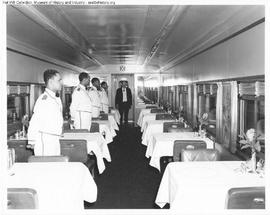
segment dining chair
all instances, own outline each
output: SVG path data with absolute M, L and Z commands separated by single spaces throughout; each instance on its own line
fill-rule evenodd
M 190 127 L 184 128 L 183 126 L 182 128 L 180 127 L 175 128 L 171 127 L 168 128 L 168 133 L 172 133 L 183 132 L 193 132 L 193 129 Z
M 165 110 L 157 108 L 153 108 L 155 109 L 151 109 L 150 112 L 151 113 L 165 113 Z
M 69 158 L 69 162 L 81 162 L 85 164 L 90 171 L 93 177 L 95 176 L 95 173 L 96 159 L 94 155 L 89 155 L 87 151 L 87 141 L 82 139 L 60 139 L 59 142 L 60 140 L 61 155 L 66 156 Z
M 181 161 L 181 151 L 184 149 L 206 149 L 206 144 L 204 141 L 200 140 L 175 140 L 174 143 L 173 152 L 173 156 L 162 156 L 160 159 L 160 166 L 162 175 L 168 163 L 173 162 Z
M 92 117 L 92 121 L 101 121 L 99 120 L 103 121 L 104 120 L 108 120 L 108 114 L 102 113 L 98 116 L 100 117 Z
M 235 188 L 232 188 L 228 190 L 226 201 L 226 208 L 229 209 L 265 209 L 265 187 L 239 187 Z
M 146 109 L 157 109 L 157 106 L 146 106 Z
M 91 124 L 90 133 L 100 132 L 98 131 L 100 131 L 99 127 L 99 123 L 95 122 L 92 122 Z
M 181 161 L 187 162 L 188 161 L 216 161 L 220 160 L 220 156 L 219 152 L 215 149 L 185 149 L 181 151 Z
M 163 132 L 172 132 L 170 133 L 175 132 L 180 132 L 183 127 L 184 129 L 184 123 L 178 122 L 164 122 L 163 125 Z
M 36 190 L 29 188 L 7 188 L 7 208 L 10 209 L 37 209 L 38 207 L 38 196 Z
M 64 122 L 63 125 L 63 130 L 69 130 L 70 128 L 70 123 L 68 122 Z
M 29 164 L 30 163 L 35 162 L 69 162 L 69 157 L 65 156 L 30 156 L 28 159 Z
M 172 120 L 175 118 L 171 115 L 166 113 L 158 113 L 157 115 L 156 113 L 156 118 L 154 119 L 159 120 Z
M 108 120 L 108 114 L 104 113 L 102 113 L 101 115 L 100 113 L 99 120 Z
M 65 132 L 63 133 L 87 133 L 90 131 L 86 129 L 68 129 L 63 131 Z
M 8 146 L 8 148 L 13 148 L 15 151 L 15 162 L 27 162 L 29 157 L 35 154 L 31 148 L 27 148 L 28 142 L 28 140 L 8 140 L 7 144 Z
M 181 154 L 182 150 L 186 149 L 190 149 L 194 150 L 199 149 L 206 149 L 207 146 L 206 145 L 205 141 L 201 140 L 176 140 L 174 141 L 173 156 L 173 161 L 181 161 Z

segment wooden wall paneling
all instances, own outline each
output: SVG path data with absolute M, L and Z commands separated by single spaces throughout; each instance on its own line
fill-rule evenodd
M 217 85 L 217 95 L 216 112 L 216 138 L 218 143 L 222 144 L 222 130 L 223 126 L 222 121 L 222 106 L 223 90 L 223 84 L 222 82 L 218 82 Z
M 230 145 L 231 137 L 231 87 L 230 83 L 224 83 L 223 85 L 223 89 L 222 106 L 222 126 L 223 124 L 222 131 L 222 142 L 223 146 L 229 149 Z
M 237 81 L 233 81 L 230 83 L 231 87 L 231 136 L 230 147 L 230 151 L 233 153 L 235 153 L 237 149 L 238 129 L 238 92 L 238 86 Z

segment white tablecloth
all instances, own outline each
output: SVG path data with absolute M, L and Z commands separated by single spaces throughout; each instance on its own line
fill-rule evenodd
M 149 120 L 150 121 L 156 120 L 156 117 L 157 113 L 147 113 L 146 115 L 145 113 L 142 119 L 141 128 L 141 133 L 142 131 L 143 133 L 146 128 L 146 124 Z
M 243 173 L 234 170 L 239 168 L 242 162 L 240 161 L 219 161 L 215 162 L 177 162 L 169 163 L 164 173 L 155 202 L 162 208 L 166 203 L 170 203 L 170 209 L 181 211 L 190 210 L 199 210 L 203 212 L 210 210 L 220 210 L 225 209 L 225 205 L 227 193 L 230 188 L 239 187 L 265 186 L 265 181 L 256 174 L 248 173 Z
M 111 162 L 111 158 L 107 143 L 106 142 L 102 135 L 99 133 L 64 133 L 64 137 L 61 139 L 83 139 L 87 141 L 87 152 L 89 153 L 92 151 L 96 156 L 99 173 L 102 173 L 105 169 L 105 165 L 103 159 L 104 158 L 109 162 Z
M 119 127 L 116 120 L 115 116 L 114 116 L 110 114 L 108 115 L 108 119 L 111 125 L 112 129 L 117 130 L 119 130 Z M 120 116 L 118 120 L 120 123 Z M 119 113 L 118 110 L 117 112 Z
M 95 121 L 92 121 L 98 123 L 99 125 L 99 133 L 103 134 L 104 133 L 105 135 L 105 139 L 107 143 L 108 144 L 114 141 L 113 140 L 113 139 L 116 135 L 116 133 L 109 120 L 99 120 Z
M 148 158 L 151 157 L 150 161 L 150 165 L 160 170 L 160 158 L 163 156 L 173 156 L 174 141 L 177 140 L 202 140 L 206 142 L 207 148 L 214 148 L 214 144 L 213 141 L 208 138 L 204 138 L 196 136 L 194 136 L 194 132 L 181 132 L 177 133 L 160 133 L 152 135 L 152 137 L 147 146 L 146 154 L 144 155 Z
M 150 113 L 151 109 L 141 109 L 137 123 L 139 126 L 142 126 L 142 120 L 144 115 L 148 113 Z
M 120 114 L 118 110 L 116 109 L 112 109 L 110 114 L 108 115 L 113 115 L 114 118 L 117 124 L 120 124 Z M 119 130 L 119 129 L 120 128 L 116 129 Z
M 164 122 L 174 122 L 174 120 L 150 120 L 145 123 L 145 127 L 142 135 L 142 144 L 147 146 L 153 134 L 158 133 L 163 133 L 163 126 Z
M 75 162 L 55 162 L 51 163 L 15 163 L 10 172 L 15 174 L 8 176 L 7 188 L 31 188 L 36 190 L 38 198 L 39 209 L 54 212 L 57 210 L 63 210 L 67 211 L 76 210 L 84 210 L 84 200 L 88 202 L 95 202 L 97 197 L 97 187 L 88 169 L 84 164 Z

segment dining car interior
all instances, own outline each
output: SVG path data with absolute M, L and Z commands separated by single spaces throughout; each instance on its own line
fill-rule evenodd
M 5 163 L 4 169 L 6 178 L 3 214 L 28 211 L 34 214 L 44 211 L 48 213 L 75 212 L 99 213 L 103 209 L 123 213 L 124 209 L 145 209 L 142 211 L 160 214 L 193 211 L 200 213 L 218 211 L 227 215 L 247 209 L 247 214 L 267 214 L 267 183 L 265 133 L 268 121 L 266 96 L 266 50 L 268 25 L 266 4 L 184 4 L 160 5 L 156 4 L 142 5 L 118 5 L 116 1 L 108 1 L 100 5 L 78 2 L 61 4 L 57 1 L 35 3 L 31 1 L 5 1 L 4 6 L 5 41 L 3 53 L 5 64 L 1 104 L 7 117 L 1 117 L 5 130 L 1 129 Z

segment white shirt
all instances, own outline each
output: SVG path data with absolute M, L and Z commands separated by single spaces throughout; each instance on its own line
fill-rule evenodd
M 91 99 L 92 105 L 92 117 L 98 117 L 100 113 L 101 107 L 101 102 L 99 93 L 96 87 L 92 86 L 89 91 L 89 95 Z
M 99 93 L 102 106 L 105 105 L 105 106 L 109 106 L 109 102 L 107 93 L 106 93 L 105 89 L 101 88 L 101 91 L 98 91 Z
M 89 95 L 92 102 L 92 108 L 101 108 L 101 101 L 99 93 L 96 87 L 92 86 L 89 91 Z
M 62 103 L 60 98 L 56 97 L 55 93 L 47 88 L 46 88 L 43 94 L 40 95 L 35 104 L 32 117 L 29 124 L 28 133 L 28 139 L 31 140 L 37 140 L 40 132 L 53 135 L 59 135 L 59 137 L 62 133 L 63 120 L 62 109 Z
M 122 88 L 123 100 L 123 102 L 127 102 L 127 92 L 126 88 Z
M 88 93 L 83 85 L 79 84 L 74 90 L 72 96 L 72 102 L 70 106 L 70 110 L 71 118 L 74 119 L 76 112 L 87 112 L 91 113 L 92 109 L 92 104 L 91 99 Z

